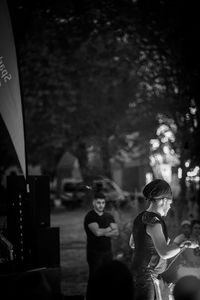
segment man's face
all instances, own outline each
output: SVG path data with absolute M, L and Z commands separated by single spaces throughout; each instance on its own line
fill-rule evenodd
M 199 237 L 200 235 L 200 224 L 197 223 L 193 225 L 192 230 L 192 235 L 195 237 Z
M 103 213 L 105 206 L 105 199 L 94 199 L 93 204 L 95 211 L 100 212 L 98 213 Z
M 188 237 L 190 234 L 191 229 L 189 224 L 184 224 L 183 226 L 182 224 L 181 231 L 184 235 Z

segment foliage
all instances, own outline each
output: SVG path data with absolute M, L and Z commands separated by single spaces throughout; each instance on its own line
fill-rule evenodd
M 109 138 L 119 132 L 121 124 L 125 119 L 130 102 L 136 93 L 138 82 L 136 71 L 139 63 L 138 43 L 139 39 L 135 31 L 133 22 L 129 24 L 127 31 L 123 30 L 118 16 L 112 20 L 110 18 L 114 10 L 109 11 L 92 7 L 85 11 L 85 15 L 80 15 L 74 6 L 68 14 L 66 6 L 63 11 L 59 6 L 46 8 L 46 12 L 42 6 L 32 14 L 35 18 L 30 29 L 31 35 L 26 34 L 23 42 L 19 47 L 20 65 L 23 91 L 24 95 L 28 150 L 29 158 L 33 162 L 37 160 L 43 161 L 43 166 L 49 166 L 49 161 L 54 166 L 56 159 L 66 147 L 77 155 L 83 172 L 87 165 L 86 150 L 94 139 L 99 144 L 104 165 L 109 167 L 109 160 L 111 155 L 109 145 Z M 40 27 L 40 35 L 32 29 Z M 124 18 L 124 23 L 129 22 Z M 48 151 L 49 155 L 43 156 Z
M 183 1 L 170 2 L 166 0 L 110 1 L 64 1 L 60 0 L 55 3 L 51 1 L 34 1 L 31 10 L 25 1 L 17 0 L 14 5 L 9 1 L 19 55 L 26 116 L 28 152 L 30 161 L 43 161 L 44 168 L 49 167 L 53 170 L 59 157 L 66 148 L 78 157 L 83 173 L 89 172 L 87 148 L 98 144 L 105 171 L 109 175 L 109 158 L 124 153 L 130 157 L 140 152 L 148 156 L 148 142 L 155 134 L 158 123 L 157 115 L 162 115 L 162 121 L 172 119 L 177 129 L 175 134 L 176 142 L 173 144 L 183 166 L 186 159 L 190 158 L 192 165 L 199 164 L 199 143 L 197 138 L 199 133 L 199 91 L 198 86 L 200 71 L 197 63 L 199 54 L 198 20 L 194 3 L 189 6 Z M 137 133 L 137 139 L 129 138 Z M 191 21 L 186 23 L 185 17 Z
M 166 88 L 166 92 L 164 96 L 165 106 L 165 111 L 166 115 L 173 118 L 177 127 L 176 141 L 178 150 L 185 160 L 190 157 L 194 164 L 199 164 L 199 157 L 197 149 L 199 149 L 199 144 L 196 138 L 199 131 L 199 91 L 198 84 L 200 76 L 199 64 L 197 63 L 199 59 L 199 36 L 198 32 L 199 24 L 199 19 L 197 15 L 197 4 L 192 1 L 189 6 L 186 1 L 176 1 L 175 3 L 167 0 L 161 1 L 145 1 L 137 1 L 138 10 L 141 14 L 141 20 L 147 23 L 146 31 L 142 25 L 142 33 L 158 46 L 159 53 L 163 53 L 168 60 L 169 66 L 165 71 L 164 83 Z M 188 22 L 184 22 L 187 18 Z

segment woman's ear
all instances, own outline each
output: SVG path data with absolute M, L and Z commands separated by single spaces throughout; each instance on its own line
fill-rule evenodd
M 159 205 L 162 206 L 166 203 L 166 198 L 163 198 L 159 200 Z

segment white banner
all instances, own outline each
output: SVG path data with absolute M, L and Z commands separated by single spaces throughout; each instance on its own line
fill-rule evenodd
M 16 52 L 10 17 L 6 0 L 0 0 L 0 112 L 9 133 L 19 160 L 22 171 L 25 177 L 27 176 L 26 171 L 25 139 L 24 138 L 24 128 L 21 97 L 19 79 L 17 64 Z

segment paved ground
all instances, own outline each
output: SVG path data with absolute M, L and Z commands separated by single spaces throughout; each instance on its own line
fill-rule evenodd
M 62 208 L 52 210 L 51 219 L 51 227 L 60 227 L 60 248 L 61 264 L 62 280 L 61 285 L 62 293 L 66 295 L 84 295 L 86 287 L 88 273 L 86 260 L 85 253 L 85 247 L 86 239 L 85 234 L 83 228 L 83 219 L 85 214 L 85 210 L 81 209 L 68 211 Z

